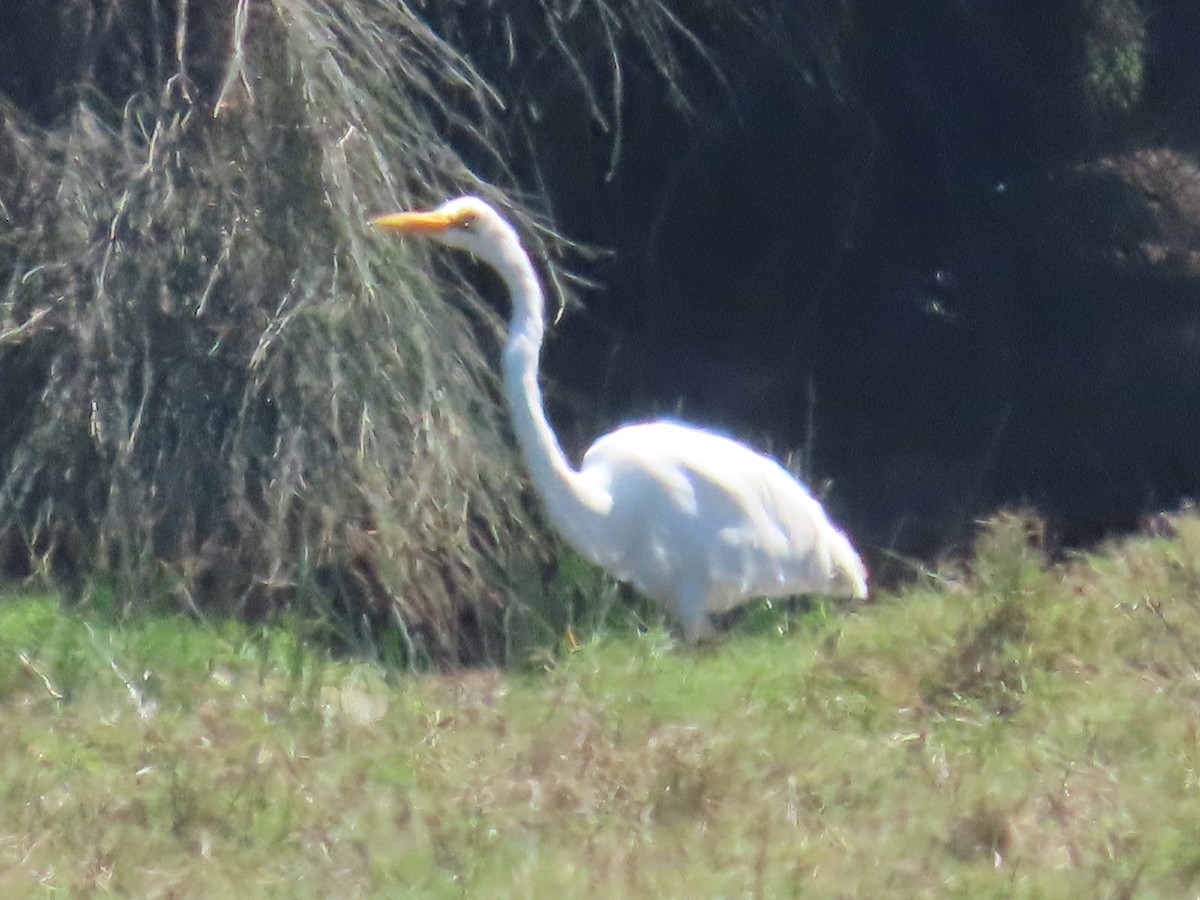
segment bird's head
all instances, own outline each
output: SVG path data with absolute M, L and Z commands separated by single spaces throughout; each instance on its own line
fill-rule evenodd
M 371 224 L 384 231 L 426 236 L 446 246 L 466 250 L 482 261 L 498 268 L 504 264 L 506 255 L 519 244 L 515 231 L 494 208 L 478 197 L 464 196 L 445 202 L 433 210 L 397 212 L 372 219 Z

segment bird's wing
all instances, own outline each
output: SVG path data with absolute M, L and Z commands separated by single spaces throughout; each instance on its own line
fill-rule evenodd
M 682 505 L 698 504 L 697 490 L 702 487 L 744 516 L 765 515 L 798 539 L 803 537 L 814 513 L 825 518 L 820 505 L 801 484 L 774 460 L 719 434 L 670 422 L 658 421 L 623 427 L 598 439 L 584 456 L 581 471 L 613 473 L 634 468 L 653 473 Z
M 624 479 L 651 483 L 669 498 L 674 509 L 684 515 L 700 517 L 714 533 L 723 532 L 726 540 L 755 545 L 757 550 L 779 559 L 796 551 L 805 552 L 814 540 L 816 521 L 825 518 L 821 506 L 777 462 L 719 434 L 668 422 L 650 422 L 623 427 L 599 439 L 583 458 L 582 473 L 600 475 L 610 481 Z
M 818 590 L 837 564 L 829 557 L 827 534 L 836 533 L 819 502 L 779 464 L 741 444 L 711 432 L 667 422 L 654 422 L 624 427 L 599 439 L 585 455 L 581 471 L 587 476 L 605 480 L 608 490 L 619 493 L 621 479 L 636 481 L 668 497 L 674 512 L 691 519 L 710 545 L 712 577 L 739 584 L 740 589 L 777 593 L 781 584 L 798 584 L 796 590 Z M 642 508 L 642 516 L 658 515 L 656 508 Z

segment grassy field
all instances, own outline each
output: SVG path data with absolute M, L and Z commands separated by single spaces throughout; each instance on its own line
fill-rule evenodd
M 13 595 L 0 604 L 0 896 L 250 897 L 457 896 L 1179 897 L 1200 888 L 1200 520 L 1181 518 L 1172 537 L 1140 538 L 1046 568 L 1025 521 L 1008 516 L 983 536 L 969 570 L 943 572 L 857 609 L 819 607 L 803 616 L 757 611 L 714 648 L 682 649 L 662 629 L 584 639 L 579 649 L 552 648 L 522 670 L 413 675 L 328 657 L 280 629 L 263 631 L 161 618 L 111 625 L 97 615 L 62 615 L 52 599 Z

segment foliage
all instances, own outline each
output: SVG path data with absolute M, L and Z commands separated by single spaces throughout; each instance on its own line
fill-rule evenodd
M 59 108 L 0 108 L 0 206 L 7 221 L 0 252 L 4 332 L 0 339 L 7 418 L 0 440 L 0 519 L 11 558 L 29 556 L 61 580 L 74 600 L 96 593 L 96 571 L 132 598 L 170 582 L 179 602 L 198 612 L 231 610 L 255 619 L 298 599 L 341 617 L 351 630 L 396 622 L 428 656 L 462 654 L 459 616 L 476 605 L 481 619 L 502 595 L 495 571 L 500 546 L 518 546 L 526 531 L 517 479 L 476 330 L 493 322 L 464 284 L 437 284 L 417 250 L 386 249 L 366 234 L 368 214 L 472 185 L 468 170 L 438 136 L 450 114 L 465 127 L 488 119 L 491 96 L 467 64 L 401 5 L 231 2 L 216 4 L 101 4 L 97 16 L 82 15 L 86 3 L 41 26 L 87 48 L 75 69 L 57 72 Z M 452 111 L 439 98 L 454 91 L 460 106 Z
M 1200 518 L 1172 519 L 1172 537 L 1141 538 L 1049 566 L 1036 543 L 1037 523 L 1009 514 L 984 530 L 977 557 L 932 573 L 911 588 L 850 612 L 822 608 L 735 633 L 715 649 L 681 649 L 656 628 L 547 647 L 538 665 L 521 674 L 479 670 L 402 679 L 374 664 L 334 660 L 283 630 L 140 617 L 116 625 L 101 616 L 61 616 L 46 599 L 9 599 L 0 609 L 0 700 L 5 714 L 0 885 L 10 894 L 109 892 L 147 897 L 388 895 L 783 896 L 1181 896 L 1197 890 L 1197 675 L 1200 671 Z
M 697 63 L 715 83 L 722 77 L 689 24 L 660 0 L 606 3 L 444 4 L 426 10 L 374 0 L 222 0 L 216 3 L 72 1 L 54 18 L 14 5 L 0 30 L 24 36 L 0 71 L 0 365 L 5 421 L 0 433 L 0 543 L 8 576 L 48 571 L 77 602 L 112 588 L 125 597 L 161 596 L 164 584 L 194 614 L 238 614 L 255 621 L 297 603 L 346 645 L 375 646 L 382 629 L 410 661 L 497 658 L 507 641 L 495 626 L 519 590 L 518 577 L 554 556 L 530 516 L 497 403 L 489 354 L 497 319 L 461 273 L 436 269 L 421 247 L 386 248 L 366 232 L 369 214 L 469 190 L 509 208 L 563 299 L 566 244 L 522 203 L 489 184 L 533 186 L 539 162 L 526 152 L 542 104 L 567 86 L 608 138 L 613 166 L 620 153 L 623 59 L 637 55 L 683 107 L 682 71 Z M 711 1 L 704 9 L 765 36 L 772 28 Z
M 1098 111 L 1104 113 L 1128 113 L 1139 105 L 1145 86 L 1146 23 L 1144 10 L 1133 0 L 1100 0 L 1090 8 L 1089 25 L 1085 33 L 1084 52 L 1086 73 L 1085 88 L 1089 100 Z

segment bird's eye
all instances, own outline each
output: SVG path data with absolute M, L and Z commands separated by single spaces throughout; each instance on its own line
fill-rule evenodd
M 455 224 L 460 228 L 464 230 L 470 230 L 474 224 L 477 218 L 475 214 L 467 211 L 459 216 Z

